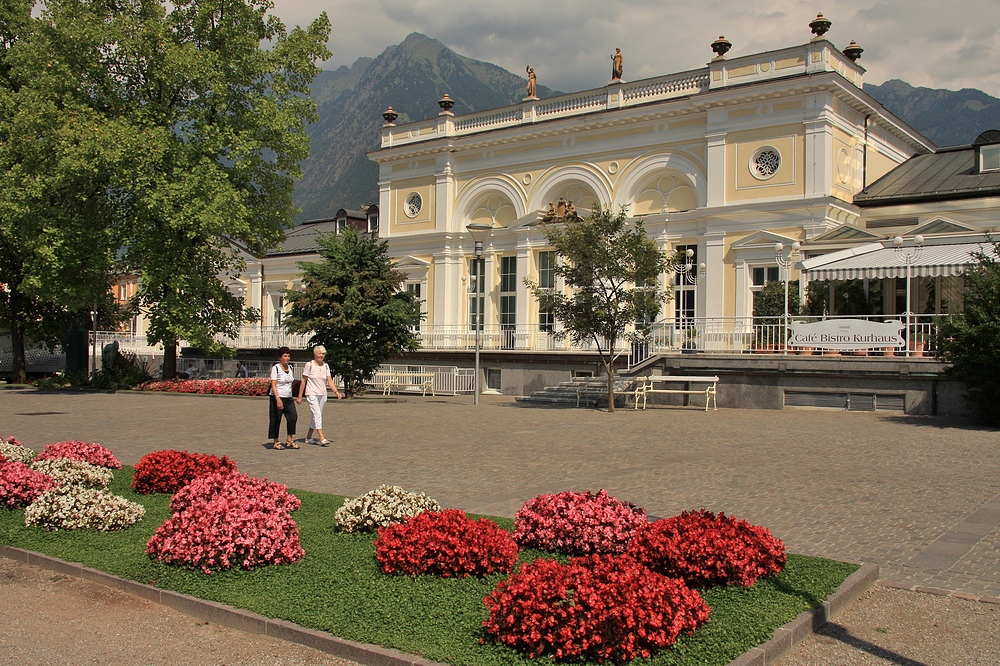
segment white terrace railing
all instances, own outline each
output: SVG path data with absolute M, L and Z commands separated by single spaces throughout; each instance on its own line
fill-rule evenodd
M 658 354 L 684 353 L 755 354 L 837 354 L 832 350 L 823 350 L 785 344 L 788 337 L 783 316 L 773 317 L 737 317 L 695 318 L 657 322 L 643 340 L 635 343 L 620 341 L 616 346 L 616 353 L 628 355 L 630 367 Z M 561 338 L 552 331 L 541 330 L 537 325 L 485 325 L 479 334 L 479 349 L 491 351 L 560 352 L 597 351 L 597 345 L 592 342 L 573 344 L 568 336 Z M 921 314 L 911 316 L 909 330 L 902 331 L 907 347 L 888 347 L 876 344 L 858 349 L 844 350 L 838 353 L 865 356 L 936 356 L 935 341 L 942 315 Z M 288 334 L 278 327 L 245 327 L 235 338 L 218 337 L 218 341 L 239 349 L 275 349 L 282 346 L 300 350 L 308 347 L 310 335 Z M 469 351 L 476 349 L 476 331 L 465 325 L 424 325 L 418 333 L 422 350 Z M 101 331 L 96 334 L 99 346 L 118 340 L 120 348 L 142 355 L 162 353 L 162 346 L 148 346 L 144 335 Z M 897 320 L 906 323 L 905 315 L 877 315 L 879 316 L 822 317 L 789 316 L 789 322 L 853 319 L 863 319 L 875 322 Z M 441 384 L 441 393 L 453 392 L 445 384 Z M 602 339 L 600 348 L 608 348 Z

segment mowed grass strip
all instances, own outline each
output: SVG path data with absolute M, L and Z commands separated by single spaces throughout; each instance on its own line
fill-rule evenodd
M 24 527 L 22 510 L 0 509 L 0 542 L 75 562 L 132 580 L 234 606 L 360 642 L 390 647 L 456 666 L 494 666 L 538 663 L 508 648 L 490 643 L 480 644 L 481 624 L 487 615 L 483 600 L 505 576 L 498 574 L 483 578 L 449 579 L 384 575 L 374 557 L 373 534 L 343 534 L 334 530 L 333 516 L 345 497 L 293 490 L 303 504 L 294 514 L 306 557 L 290 566 L 266 566 L 250 571 L 234 569 L 210 575 L 157 562 L 146 555 L 146 542 L 158 526 L 170 517 L 169 495 L 139 495 L 131 490 L 132 467 L 116 471 L 111 491 L 147 507 L 143 521 L 123 532 L 56 531 Z M 809 608 L 817 607 L 859 566 L 820 558 L 790 555 L 784 572 L 773 579 L 761 580 L 749 590 L 734 586 L 701 591 L 712 612 L 708 623 L 691 636 L 683 637 L 671 648 L 638 663 L 648 666 L 675 664 L 726 664 L 752 647 L 768 640 L 775 629 Z M 522 562 L 553 555 L 530 550 L 521 552 Z M 489 517 L 505 529 L 513 529 L 513 520 Z

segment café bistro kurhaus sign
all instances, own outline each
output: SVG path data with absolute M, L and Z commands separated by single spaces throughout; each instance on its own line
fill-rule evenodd
M 888 320 L 881 322 L 857 319 L 829 319 L 815 322 L 795 321 L 790 322 L 791 334 L 788 341 L 789 347 L 810 347 L 818 349 L 843 350 L 869 349 L 875 347 L 905 347 L 906 342 L 902 335 L 904 324 L 899 320 Z

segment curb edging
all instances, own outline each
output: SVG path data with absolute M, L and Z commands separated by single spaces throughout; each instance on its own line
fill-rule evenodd
M 268 618 L 253 612 L 128 580 L 76 563 L 30 551 L 0 544 L 0 556 L 16 561 L 101 584 L 167 607 L 184 614 L 222 626 L 279 639 L 303 645 L 334 656 L 358 662 L 367 666 L 448 666 L 393 649 L 343 639 L 322 631 L 308 629 L 284 620 Z
M 101 584 L 167 607 L 184 614 L 222 626 L 288 641 L 369 666 L 448 666 L 393 649 L 342 639 L 326 632 L 305 628 L 288 621 L 265 617 L 253 612 L 128 580 L 76 563 L 27 550 L 0 544 L 0 556 L 16 561 Z M 768 642 L 753 648 L 731 662 L 728 666 L 767 666 L 775 663 L 789 651 L 846 608 L 858 597 L 878 582 L 879 567 L 871 563 L 864 563 L 840 585 L 834 593 L 824 601 L 821 607 L 801 612 L 795 619 L 776 629 Z
M 872 563 L 864 563 L 852 574 L 823 602 L 822 606 L 802 612 L 795 619 L 776 629 L 769 641 L 750 650 L 731 662 L 728 666 L 767 666 L 775 664 L 794 647 L 801 643 L 814 632 L 849 606 L 852 602 L 878 582 L 879 567 Z

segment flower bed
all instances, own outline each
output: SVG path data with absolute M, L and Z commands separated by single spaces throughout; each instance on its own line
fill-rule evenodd
M 0 436 L 0 463 L 4 460 L 21 462 L 29 465 L 36 454 L 32 449 L 25 446 L 13 436 L 4 438 Z
M 551 560 L 537 560 L 522 565 L 518 572 L 501 582 L 484 601 L 490 616 L 482 623 L 486 633 L 496 641 L 527 653 L 530 658 L 545 656 L 566 660 L 583 659 L 610 660 L 621 663 L 640 656 L 645 657 L 673 644 L 680 634 L 692 632 L 708 620 L 709 609 L 698 593 L 688 588 L 683 582 L 654 572 L 628 556 L 591 555 L 572 559 L 566 564 Z
M 145 514 L 145 507 L 104 490 L 74 485 L 66 485 L 47 490 L 25 509 L 25 523 L 26 527 L 39 526 L 51 530 L 91 529 L 101 531 L 121 530 L 141 520 Z
M 629 547 L 629 553 L 652 569 L 669 576 L 681 577 L 692 585 L 738 584 L 750 588 L 758 579 L 779 574 L 786 563 L 785 545 L 766 528 L 752 525 L 744 520 L 703 510 L 687 511 L 677 516 L 652 522 L 637 532 Z
M 256 378 L 242 378 L 195 380 L 170 380 L 145 382 L 136 386 L 135 390 L 143 391 L 205 394 L 251 396 L 266 396 L 270 388 L 270 381 L 264 377 Z
M 80 485 L 93 488 L 107 488 L 113 478 L 113 473 L 108 469 L 70 458 L 38 459 L 31 464 L 31 468 L 53 478 L 59 486 L 74 485 Z
M 247 569 L 266 564 L 288 564 L 301 559 L 305 554 L 299 542 L 299 529 L 289 513 L 300 507 L 299 499 L 287 491 L 287 486 L 235 473 L 216 473 L 194 480 L 175 494 L 170 504 L 173 515 L 158 528 L 147 543 L 147 554 L 163 562 L 181 565 L 209 574 L 218 569 L 229 569 L 237 565 Z
M 622 553 L 636 529 L 648 522 L 644 509 L 636 508 L 632 503 L 620 501 L 602 489 L 597 493 L 568 491 L 556 494 L 540 495 L 526 502 L 515 514 L 514 540 L 522 547 L 534 547 L 543 550 L 560 550 L 569 554 Z
M 220 458 L 216 455 L 192 453 L 174 450 L 161 450 L 144 455 L 134 469 L 132 486 L 139 494 L 164 493 L 175 493 L 194 479 L 220 472 L 227 473 L 236 472 L 236 464 L 226 456 Z
M 376 489 L 358 497 L 347 501 L 335 512 L 334 518 L 337 528 L 344 532 L 373 531 L 380 527 L 398 523 L 427 511 L 440 511 L 441 507 L 437 502 L 422 493 L 418 494 L 406 491 L 398 486 L 381 485 Z
M 44 492 L 56 486 L 56 482 L 52 477 L 32 469 L 22 462 L 18 461 L 0 461 L 0 502 L 10 509 L 16 509 L 30 504 L 34 501 Z
M 97 443 L 88 443 L 74 440 L 47 444 L 42 452 L 35 456 L 36 461 L 59 458 L 69 458 L 83 461 L 101 467 L 106 467 L 112 469 L 121 469 L 121 464 L 109 449 Z
M 400 523 L 379 528 L 375 546 L 376 556 L 385 573 L 430 574 L 445 577 L 461 577 L 486 575 L 497 571 L 507 573 L 512 570 L 518 555 L 517 546 L 510 534 L 485 518 L 473 520 L 460 510 L 450 509 L 443 511 L 428 511 Z

